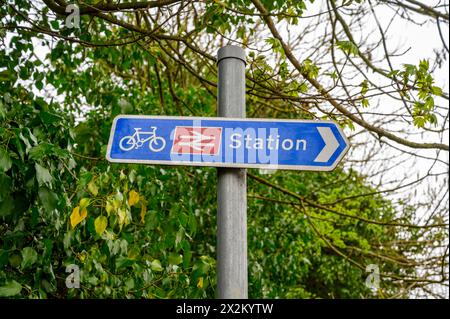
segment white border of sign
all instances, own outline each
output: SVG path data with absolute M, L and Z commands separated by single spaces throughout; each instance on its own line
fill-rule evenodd
M 296 170 L 319 171 L 331 171 L 335 169 L 337 165 L 342 159 L 348 151 L 350 144 L 339 125 L 333 121 L 327 120 L 303 120 L 281 119 L 246 118 L 202 117 L 163 116 L 136 115 L 119 115 L 114 118 L 110 133 L 107 149 L 106 158 L 109 162 L 116 163 L 144 164 L 155 165 L 163 164 L 164 165 L 217 167 L 232 168 L 250 168 L 269 169 L 274 170 L 279 169 Z M 337 129 L 346 143 L 346 147 L 344 149 L 331 166 L 326 166 L 293 165 L 265 164 L 221 163 L 216 162 L 212 163 L 177 161 L 153 160 L 116 159 L 111 159 L 110 154 L 117 120 L 123 118 L 150 119 L 158 119 L 162 120 L 166 119 L 179 120 L 207 120 L 230 121 L 241 121 L 264 122 L 286 122 L 309 123 L 330 123 L 336 126 Z

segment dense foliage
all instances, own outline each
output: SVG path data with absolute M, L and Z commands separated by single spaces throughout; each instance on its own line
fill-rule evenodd
M 107 131 L 111 121 L 101 123 L 91 119 L 72 130 L 73 120 L 58 111 L 57 105 L 48 105 L 41 98 L 36 99 L 22 87 L 14 91 L 9 86 L 7 98 L 2 100 L 2 181 L 1 274 L 6 287 L 22 287 L 21 295 L 29 297 L 124 297 L 128 296 L 157 298 L 176 297 L 213 297 L 215 284 L 215 238 L 216 174 L 214 169 L 169 168 L 138 165 L 110 165 L 101 158 L 91 159 L 73 155 L 77 151 L 92 147 L 92 141 L 82 133 L 88 127 L 98 127 L 98 132 Z M 255 297 L 359 297 L 367 293 L 364 283 L 365 273 L 334 254 L 309 226 L 311 222 L 338 247 L 344 248 L 352 243 L 367 249 L 371 246 L 366 238 L 382 240 L 384 236 L 391 237 L 381 227 L 321 214 L 313 209 L 303 212 L 297 208 L 255 198 L 249 200 L 250 293 Z M 340 196 L 350 196 L 363 187 L 363 182 L 356 174 L 337 171 L 333 176 L 315 173 L 298 174 L 278 172 L 273 181 L 282 181 L 301 196 L 311 195 L 322 201 L 333 200 Z M 371 199 L 357 200 L 342 206 L 351 213 L 375 219 L 382 214 L 388 219 L 393 212 L 390 206 L 375 196 Z M 65 286 L 65 267 L 75 263 L 81 267 L 82 288 L 68 290 Z M 340 185 L 319 192 L 320 187 L 337 177 L 346 179 L 351 188 Z M 265 186 L 252 182 L 249 186 L 249 193 L 271 195 Z M 101 134 L 95 139 L 99 145 L 107 143 L 108 133 Z M 76 209 L 80 217 L 73 216 Z M 331 224 L 321 219 L 331 219 Z
M 217 179 L 215 168 L 201 168 L 113 164 L 104 160 L 112 119 L 119 114 L 187 115 L 215 116 L 215 88 L 207 83 L 215 83 L 217 76 L 190 51 L 174 59 L 167 43 L 134 40 L 122 45 L 88 45 L 132 36 L 132 30 L 109 26 L 104 20 L 83 15 L 80 29 L 65 28 L 61 16 L 51 17 L 49 8 L 37 5 L 43 10 L 39 22 L 42 27 L 63 36 L 52 38 L 37 30 L 18 29 L 14 32 L 0 31 L 0 171 L 0 297 L 39 298 L 199 298 L 215 296 L 216 190 Z M 415 226 L 414 208 L 402 205 L 402 214 L 356 171 L 339 167 L 331 173 L 293 172 L 279 171 L 267 176 L 256 170 L 249 170 L 248 202 L 249 297 L 315 298 L 408 297 L 409 280 L 416 272 L 415 264 L 410 262 L 411 253 L 420 254 L 425 248 L 397 248 L 398 241 L 418 239 L 443 240 L 445 232 L 422 233 L 427 230 Z M 306 111 L 286 112 L 283 100 L 274 101 L 271 107 L 261 108 L 264 98 L 254 93 L 248 101 L 248 115 L 260 117 L 312 118 L 309 104 L 304 104 Z M 221 14 L 216 6 L 210 5 L 196 26 L 209 34 L 243 22 L 230 14 Z M 27 19 L 16 10 L 32 11 L 36 9 L 30 2 L 17 0 L 14 5 L 1 5 L 0 14 L 1 24 L 18 26 Z M 262 57 L 252 55 L 247 87 L 252 87 L 272 69 Z M 381 264 L 383 281 L 376 295 L 365 285 L 367 264 Z M 302 14 L 304 3 L 300 1 L 264 1 L 269 10 L 291 10 L 292 15 Z M 73 289 L 66 288 L 66 266 L 76 264 L 81 269 L 81 288 Z M 292 98 L 308 89 L 306 82 L 288 82 Z M 314 64 L 304 63 L 304 71 L 315 79 L 319 70 Z M 354 125 L 350 119 L 333 115 L 329 117 L 348 127 Z M 434 122 L 430 106 L 421 123 Z M 280 65 L 281 82 L 288 77 L 287 66 Z M 274 50 L 284 54 L 277 41 L 272 39 Z M 435 89 L 430 83 L 424 99 Z M 241 36 L 254 31 L 243 28 Z

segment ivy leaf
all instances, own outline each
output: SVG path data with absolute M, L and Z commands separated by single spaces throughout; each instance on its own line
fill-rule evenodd
M 39 115 L 44 125 L 50 125 L 57 126 L 54 124 L 56 124 L 60 123 L 63 119 L 62 117 L 56 114 L 44 111 L 43 111 L 39 113 Z
M 84 187 L 91 181 L 93 177 L 92 173 L 88 172 L 84 172 L 80 174 L 79 181 L 80 186 Z
M 54 20 L 50 22 L 51 25 L 53 29 L 57 30 L 58 28 L 59 30 L 59 22 L 58 20 Z
M 24 247 L 26 248 L 22 249 L 22 259 L 21 268 L 24 269 L 28 268 L 28 267 L 33 265 L 37 260 L 37 253 L 35 249 L 31 247 Z
M 105 209 L 108 215 L 109 216 L 114 209 L 114 206 L 109 202 L 107 202 Z
M 122 268 L 125 268 L 131 266 L 134 262 L 134 261 L 128 258 L 123 256 L 119 256 L 116 260 L 115 262 L 116 270 L 118 270 Z
M 6 149 L 0 148 L 0 170 L 2 170 L 4 172 L 8 171 L 11 167 L 12 165 L 12 161 Z
M 46 155 L 50 154 L 51 152 L 50 144 L 46 143 L 40 143 L 42 144 L 37 145 L 30 149 L 29 155 L 31 159 L 33 159 L 37 161 L 41 159 Z
M 122 205 L 123 196 L 122 193 L 118 192 L 116 193 L 118 194 L 114 195 L 114 198 L 112 202 L 113 208 L 116 210 L 118 210 Z
M 97 234 L 101 235 L 105 230 L 107 226 L 108 222 L 107 218 L 104 216 L 100 216 L 96 218 L 94 223 L 95 227 L 95 230 Z
M 163 271 L 163 269 L 159 260 L 158 259 L 154 259 L 151 263 L 151 265 L 150 265 L 152 270 L 158 272 Z
M 113 209 L 117 210 L 121 207 L 122 203 L 122 200 L 116 197 L 118 196 L 116 195 L 112 203 Z
M 128 203 L 131 207 L 132 206 L 139 202 L 139 195 L 135 190 L 131 190 L 129 193 L 128 199 Z
M 89 198 L 82 198 L 80 201 L 80 206 L 79 204 L 80 210 L 82 210 L 88 207 L 90 203 L 90 202 Z
M 180 264 L 183 260 L 182 256 L 180 254 L 172 253 L 170 253 L 168 259 L 168 263 L 172 265 L 176 265 Z
M 12 182 L 10 177 L 4 173 L 0 172 L 0 201 L 10 196 Z
M 4 199 L 5 200 L 0 201 L 0 216 L 6 216 L 12 214 L 14 210 L 14 201 L 12 197 L 9 196 Z
M 68 151 L 60 148 L 59 147 L 49 143 L 40 143 L 30 149 L 29 154 L 30 158 L 36 160 L 40 160 L 43 158 L 48 155 L 54 155 L 60 157 L 67 158 L 69 155 Z
M 95 183 L 94 180 L 91 180 L 88 185 L 88 189 L 90 193 L 94 196 L 97 196 L 98 192 L 98 188 Z
M 8 259 L 10 266 L 14 268 L 18 268 L 20 266 L 22 259 L 21 255 L 17 254 L 13 254 L 13 255 L 8 258 Z
M 126 211 L 122 210 L 124 209 L 119 208 L 117 211 L 119 222 L 120 227 L 124 226 L 123 225 L 126 221 Z
M 40 187 L 38 192 L 39 198 L 47 212 L 50 212 L 56 209 L 59 199 L 57 195 L 57 194 L 50 190 L 46 187 Z
M 38 90 L 42 90 L 43 86 L 43 82 L 41 81 L 37 81 L 36 80 L 35 85 Z
M 143 203 L 141 203 L 140 219 L 142 224 L 145 224 L 145 217 L 147 210 L 147 208 L 145 204 Z
M 5 285 L 1 286 L 0 287 L 0 297 L 11 297 L 16 295 L 20 293 L 22 289 L 22 287 L 19 283 L 14 280 L 8 280 Z
M 80 206 L 78 206 L 74 208 L 70 216 L 70 220 L 72 228 L 74 228 L 80 223 L 87 217 L 87 212 L 86 208 L 83 208 L 80 214 Z
M 39 186 L 46 184 L 51 187 L 52 176 L 51 176 L 49 170 L 36 163 L 35 162 L 36 176 Z
M 199 277 L 201 278 L 198 278 L 197 287 L 201 289 L 203 288 L 203 277 Z
M 17 77 L 14 71 L 10 70 L 4 70 L 0 72 L 0 81 L 4 82 L 9 81 L 16 82 L 14 81 L 18 78 Z

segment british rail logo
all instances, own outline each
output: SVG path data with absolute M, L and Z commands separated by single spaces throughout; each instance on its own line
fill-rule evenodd
M 218 155 L 220 149 L 222 129 L 221 127 L 198 127 L 180 126 L 176 126 L 173 139 L 173 143 L 171 153 L 182 154 L 199 154 Z

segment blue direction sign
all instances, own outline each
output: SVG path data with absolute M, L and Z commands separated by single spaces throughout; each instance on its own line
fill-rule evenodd
M 253 119 L 211 118 L 121 115 L 115 118 L 112 126 L 106 158 L 112 162 L 202 166 L 256 168 L 329 171 L 334 169 L 349 148 L 349 144 L 341 129 L 336 123 L 328 121 Z

